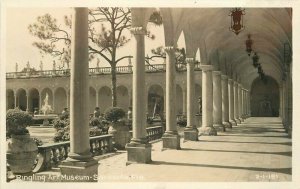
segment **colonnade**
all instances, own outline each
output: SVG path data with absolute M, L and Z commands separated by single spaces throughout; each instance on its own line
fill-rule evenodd
M 97 174 L 97 161 L 93 160 L 89 151 L 88 118 L 88 38 L 88 8 L 74 8 L 72 28 L 72 40 L 71 79 L 70 84 L 71 88 L 70 105 L 70 151 L 68 159 L 62 163 L 61 168 L 62 174 L 82 174 L 86 175 Z M 243 86 L 234 80 L 233 90 L 230 82 L 229 86 L 225 76 L 221 76 L 221 71 L 213 71 L 213 65 L 202 65 L 202 126 L 200 130 L 201 135 L 217 135 L 217 129 L 214 127 L 220 127 L 224 130 L 225 126 L 230 127 L 230 122 L 233 118 L 231 113 L 234 112 L 234 120 L 240 124 L 243 119 L 241 118 L 249 116 L 249 112 L 245 105 L 248 104 L 249 98 L 248 91 L 242 87 Z M 147 141 L 146 122 L 146 107 L 145 66 L 145 36 L 147 32 L 144 24 L 137 21 L 133 16 L 131 33 L 133 34 L 136 48 L 133 64 L 133 81 L 132 86 L 133 90 L 132 113 L 132 140 L 126 145 L 127 155 L 127 163 L 147 163 L 151 162 L 151 153 L 152 145 Z M 180 138 L 178 134 L 176 123 L 175 98 L 176 100 L 175 65 L 175 51 L 174 53 L 175 43 L 166 45 L 166 54 L 167 58 L 166 67 L 166 130 L 162 138 L 163 142 L 163 148 L 168 149 L 180 149 Z M 195 113 L 193 108 L 195 91 L 194 65 L 195 57 L 187 57 L 187 124 L 184 136 L 185 140 L 198 140 L 198 130 L 195 125 Z M 134 16 L 135 10 L 131 10 Z

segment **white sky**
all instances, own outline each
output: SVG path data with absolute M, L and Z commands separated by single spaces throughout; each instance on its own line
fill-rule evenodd
M 52 64 L 53 58 L 49 56 L 42 57 L 37 48 L 32 45 L 33 41 L 37 41 L 35 37 L 30 34 L 28 30 L 28 25 L 34 23 L 37 17 L 48 13 L 57 19 L 59 23 L 63 25 L 62 21 L 64 15 L 71 15 L 71 8 L 7 8 L 6 33 L 6 72 L 14 72 L 16 61 L 18 64 L 18 71 L 22 70 L 26 65 L 27 61 L 30 61 L 30 66 L 35 68 L 39 71 L 39 66 L 41 59 L 44 64 L 44 70 L 52 69 Z M 164 45 L 163 26 L 155 26 L 152 24 L 148 24 L 148 29 L 151 33 L 155 35 L 155 40 L 151 40 L 146 37 L 146 55 L 150 53 L 151 49 Z M 118 49 L 118 53 L 119 57 L 127 55 L 134 55 L 134 40 L 130 40 L 124 47 Z M 184 38 L 182 34 L 178 42 L 178 47 L 185 47 Z M 127 65 L 129 60 L 125 59 L 117 65 Z M 110 65 L 103 60 L 101 60 L 101 66 L 108 66 Z M 96 62 L 90 63 L 90 67 L 96 67 Z M 129 33 L 129 38 L 133 37 Z

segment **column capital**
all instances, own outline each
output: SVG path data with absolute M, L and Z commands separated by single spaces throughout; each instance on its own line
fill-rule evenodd
M 232 84 L 233 83 L 233 79 L 229 78 L 228 77 L 228 82 Z
M 145 28 L 141 27 L 132 27 L 130 30 L 130 32 L 134 35 L 146 35 L 147 34 L 147 30 Z
M 173 46 L 165 46 L 164 49 L 166 52 L 167 53 L 171 52 L 169 51 L 174 51 L 175 49 L 175 47 Z
M 221 78 L 223 80 L 229 79 L 228 78 L 228 76 L 227 75 L 223 75 L 222 73 Z
M 212 71 L 213 67 L 212 65 L 200 65 L 201 70 L 204 71 Z
M 221 71 L 213 70 L 215 71 L 212 71 L 214 75 L 221 75 Z
M 188 58 L 188 56 L 186 59 L 186 63 L 189 64 L 194 64 L 195 63 L 195 59 L 193 58 Z

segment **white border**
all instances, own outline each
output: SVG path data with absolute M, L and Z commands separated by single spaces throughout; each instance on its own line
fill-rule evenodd
M 174 189 L 181 188 L 235 188 L 247 188 L 282 189 L 299 188 L 300 173 L 300 165 L 299 146 L 300 132 L 297 124 L 300 123 L 300 113 L 299 109 L 296 105 L 300 98 L 299 75 L 300 50 L 299 44 L 300 40 L 300 4 L 299 0 L 242 0 L 238 1 L 228 0 L 167 0 L 117 0 L 112 1 L 110 0 L 54 0 L 1 0 L 1 28 L 0 32 L 1 36 L 1 44 L 0 55 L 1 59 L 0 70 L 0 104 L 1 106 L 0 111 L 1 131 L 0 129 L 1 139 L 1 162 L 0 166 L 1 170 L 0 181 L 1 183 L 0 188 L 10 189 L 43 188 L 70 188 L 75 189 L 84 187 L 93 188 L 147 188 L 152 188 L 159 189 L 170 188 Z M 143 182 L 127 183 L 120 182 L 116 183 L 30 183 L 6 183 L 6 170 L 5 135 L 5 109 L 6 97 L 5 93 L 6 89 L 5 80 L 5 64 L 6 60 L 5 45 L 5 40 L 6 24 L 5 11 L 7 7 L 76 7 L 83 6 L 89 7 L 102 6 L 114 6 L 137 7 L 292 7 L 293 9 L 293 95 L 294 104 L 293 109 L 293 152 L 292 161 L 293 165 L 292 182 L 275 182 L 269 183 L 245 182 L 218 182 L 214 183 L 196 182 L 174 182 L 166 183 L 162 182 L 154 183 Z M 206 174 L 204 173 L 195 173 L 198 174 Z

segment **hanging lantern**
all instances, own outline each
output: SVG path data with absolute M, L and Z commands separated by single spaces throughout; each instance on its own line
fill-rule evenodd
M 237 35 L 245 28 L 243 24 L 243 15 L 245 15 L 245 9 L 237 8 L 235 8 L 231 10 L 229 16 L 231 16 L 231 25 L 229 29 L 229 30 L 234 32 Z
M 251 55 L 252 49 L 253 39 L 252 41 L 251 36 L 252 35 L 248 34 L 248 39 L 246 41 L 246 51 L 249 57 Z
M 259 63 L 258 64 L 259 58 L 259 57 L 256 52 L 255 52 L 252 58 L 253 62 L 253 65 L 256 69 L 258 67 Z

